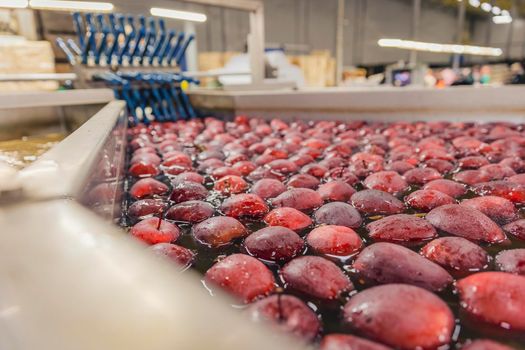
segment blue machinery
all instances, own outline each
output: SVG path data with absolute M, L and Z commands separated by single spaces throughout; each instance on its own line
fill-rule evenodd
M 170 121 L 197 117 L 182 87 L 187 83 L 199 84 L 198 80 L 183 75 L 186 69 L 185 54 L 188 47 L 194 39 L 194 35 L 187 35 L 183 32 L 177 33 L 174 29 L 167 30 L 163 19 L 146 18 L 142 16 L 135 17 L 130 15 L 114 14 L 105 15 L 88 13 L 83 16 L 79 13 L 73 13 L 73 21 L 78 40 L 57 38 L 57 44 L 63 51 L 79 77 L 78 85 L 82 87 L 103 85 L 114 89 L 115 97 L 126 101 L 130 118 L 130 123 L 134 124 L 142 122 L 148 125 L 152 120 L 163 121 Z

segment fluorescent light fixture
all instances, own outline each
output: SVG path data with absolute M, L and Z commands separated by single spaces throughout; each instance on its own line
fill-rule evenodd
M 0 1 L 0 8 L 27 8 L 28 6 L 29 1 L 27 0 L 7 0 L 5 1 Z
M 469 0 L 469 4 L 474 7 L 476 8 L 480 6 L 480 0 Z
M 492 19 L 495 24 L 507 24 L 512 22 L 512 18 L 511 16 L 507 16 L 501 15 L 499 16 L 493 16 Z
M 465 45 L 444 44 L 414 41 L 399 39 L 381 38 L 378 42 L 379 47 L 386 47 L 410 50 L 431 52 L 438 53 L 462 54 L 469 55 L 494 56 L 501 56 L 503 52 L 500 48 L 485 47 Z
M 492 9 L 492 5 L 490 3 L 484 2 L 482 3 L 481 4 L 481 9 L 486 12 L 490 12 Z
M 207 21 L 207 17 L 205 14 L 193 12 L 184 11 L 176 10 L 161 8 L 151 8 L 150 11 L 151 15 L 156 16 L 170 18 L 190 21 L 203 22 Z
M 493 6 L 492 9 L 492 13 L 497 16 L 501 14 L 501 9 L 497 6 Z
M 31 8 L 45 10 L 72 11 L 82 11 L 105 12 L 111 12 L 115 6 L 112 3 L 102 2 L 75 1 L 55 0 L 30 0 L 29 4 Z

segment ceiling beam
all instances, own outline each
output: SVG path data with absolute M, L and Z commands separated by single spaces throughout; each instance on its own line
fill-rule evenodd
M 253 12 L 261 9 L 263 6 L 262 2 L 258 0 L 181 0 L 185 2 L 198 4 L 203 5 L 214 6 L 233 9 L 246 11 Z

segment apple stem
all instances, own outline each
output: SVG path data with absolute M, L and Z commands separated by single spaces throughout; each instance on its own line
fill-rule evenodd
M 168 208 L 169 210 L 169 205 L 166 205 L 163 211 L 160 216 L 159 221 L 157 228 L 157 230 L 160 228 L 162 220 L 165 219 L 165 218 L 167 214 Z

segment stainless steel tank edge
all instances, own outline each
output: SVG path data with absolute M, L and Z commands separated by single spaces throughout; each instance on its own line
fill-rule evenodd
M 190 92 L 190 98 L 196 108 L 207 114 L 215 109 L 230 115 L 244 115 L 266 119 L 277 118 L 285 120 L 305 119 L 310 120 L 339 120 L 402 121 L 435 120 L 485 122 L 497 120 L 511 121 L 521 123 L 525 122 L 525 86 L 481 86 L 477 87 L 452 87 L 441 89 L 418 87 L 399 88 L 395 87 L 355 88 L 348 87 L 336 88 L 306 88 L 298 90 L 242 91 L 212 91 L 204 89 L 195 89 Z
M 45 350 L 68 349 L 84 350 L 100 349 L 156 350 L 181 349 L 252 350 L 281 349 L 293 350 L 308 349 L 299 341 L 292 340 L 271 329 L 249 322 L 240 310 L 235 310 L 228 306 L 229 299 L 222 295 L 209 296 L 201 285 L 197 274 L 190 270 L 180 273 L 173 266 L 148 252 L 146 246 L 134 240 L 74 201 L 59 199 L 0 207 L 0 349 Z
M 240 312 L 229 307 L 229 299 L 221 294 L 210 297 L 202 287 L 196 273 L 190 271 L 180 274 L 167 262 L 162 262 L 119 228 L 108 224 L 120 204 L 119 193 L 124 175 L 127 119 L 122 101 L 114 101 L 107 105 L 67 138 L 22 172 L 20 179 L 26 197 L 0 207 L 0 265 L 0 312 L 5 311 L 4 317 L 0 319 L 0 348 L 25 349 L 173 349 L 307 349 L 306 345 L 259 325 L 252 324 Z M 101 188 L 108 198 L 97 196 Z M 105 220 L 91 211 L 104 215 Z

